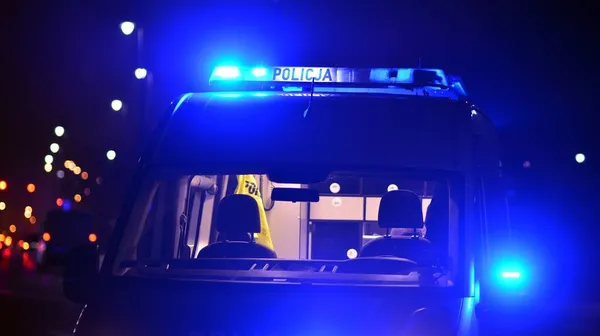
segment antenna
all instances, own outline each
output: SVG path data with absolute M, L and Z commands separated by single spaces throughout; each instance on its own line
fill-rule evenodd
M 311 84 L 311 89 L 310 98 L 308 106 L 305 110 L 303 116 L 305 118 L 306 118 L 309 111 L 311 107 L 313 99 L 314 92 L 315 80 L 313 76 Z

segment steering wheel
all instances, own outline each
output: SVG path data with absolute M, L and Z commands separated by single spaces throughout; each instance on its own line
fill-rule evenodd
M 358 273 L 381 274 L 408 274 L 413 268 L 417 266 L 416 262 L 412 260 L 404 258 L 400 258 L 392 256 L 380 256 L 376 257 L 361 257 L 354 259 L 350 259 L 344 262 L 339 265 L 338 272 L 343 273 Z

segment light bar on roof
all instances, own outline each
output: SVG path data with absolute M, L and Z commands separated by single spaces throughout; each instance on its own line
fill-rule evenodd
M 245 87 L 255 87 L 259 85 L 288 86 L 309 84 L 314 82 L 315 86 L 368 87 L 389 88 L 395 85 L 404 87 L 412 85 L 422 87 L 432 87 L 445 90 L 449 89 L 460 95 L 465 95 L 463 86 L 457 77 L 448 76 L 441 69 L 401 68 L 382 68 L 362 69 L 331 67 L 285 67 L 281 66 L 269 67 L 255 67 L 251 68 L 231 66 L 219 66 L 213 71 L 209 83 L 213 85 L 218 84 L 226 86 L 235 87 L 241 83 L 250 84 Z

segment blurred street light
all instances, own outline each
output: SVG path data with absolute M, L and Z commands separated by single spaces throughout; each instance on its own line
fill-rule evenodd
M 58 137 L 62 137 L 64 135 L 65 131 L 64 127 L 60 126 L 56 126 L 54 131 L 56 136 Z
M 31 218 L 29 218 L 30 225 L 31 224 L 36 224 L 37 220 L 35 216 L 31 216 Z
M 50 171 L 51 173 L 53 166 L 52 168 L 52 164 L 46 163 L 44 166 L 44 170 L 49 173 Z
M 7 188 L 7 182 L 3 180 L 1 181 L 0 182 L 0 191 L 6 190 Z
M 26 206 L 24 211 L 27 212 L 31 213 L 33 210 L 31 206 Z
M 107 151 L 106 155 L 107 159 L 111 161 L 115 159 L 116 157 L 116 152 L 114 150 L 110 150 L 108 151 Z
M 54 163 L 53 162 L 53 156 L 51 155 L 46 155 L 44 158 L 45 163 L 50 164 Z
M 51 235 L 49 233 L 45 232 L 44 234 L 43 232 L 42 239 L 47 242 L 51 240 Z
M 4 243 L 8 248 L 12 243 L 12 237 L 8 236 L 5 239 Z
M 29 183 L 31 184 L 28 184 L 26 188 L 29 193 L 31 193 L 35 192 L 36 187 L 35 186 L 33 183 Z
M 50 150 L 52 153 L 56 153 L 58 152 L 60 148 L 59 144 L 55 143 L 52 143 L 50 146 Z
M 123 34 L 126 35 L 131 35 L 135 29 L 135 25 L 133 22 L 127 21 L 125 21 L 120 24 L 120 28 Z
M 89 176 L 87 172 L 86 173 L 85 171 L 81 173 L 81 176 L 82 180 L 87 180 Z
M 63 199 L 61 198 L 57 198 L 56 203 L 57 206 L 61 207 L 63 204 Z
M 586 159 L 584 154 L 580 153 L 579 153 L 577 154 L 576 154 L 575 158 L 576 162 L 581 164 L 582 163 L 586 160 L 584 159 Z
M 0 211 L 2 211 L 6 209 L 6 203 L 4 202 L 0 202 Z
M 123 104 L 121 100 L 116 99 L 111 102 L 111 108 L 116 112 L 120 111 L 123 107 Z
M 63 178 L 65 173 L 64 172 L 63 170 L 58 170 L 57 172 L 57 176 L 60 180 L 61 179 Z
M 9 231 L 12 233 L 15 233 L 17 230 L 16 226 L 13 224 L 12 223 L 9 227 Z
M 74 198 L 75 202 L 79 203 L 79 201 L 80 203 L 82 198 L 80 194 L 76 194 L 75 196 L 74 194 Z
M 136 78 L 141 80 L 142 79 L 146 78 L 147 74 L 147 70 L 144 68 L 137 68 L 134 73 Z
M 81 172 L 81 168 L 77 166 L 73 168 L 73 172 L 75 175 L 79 175 Z
M 89 241 L 93 243 L 97 241 L 97 237 L 96 234 L 92 233 L 88 236 Z
M 29 250 L 30 246 L 31 245 L 27 242 L 24 242 L 22 246 L 22 249 L 26 251 Z

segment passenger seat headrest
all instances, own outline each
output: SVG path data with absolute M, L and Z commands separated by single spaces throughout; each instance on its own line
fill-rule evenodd
M 235 194 L 224 197 L 221 201 L 218 208 L 217 221 L 217 230 L 227 236 L 242 234 L 247 234 L 260 233 L 261 229 L 259 208 L 256 200 L 251 196 L 243 194 Z
M 408 228 L 412 229 L 424 227 L 421 201 L 418 195 L 411 191 L 407 190 L 397 190 L 388 192 L 382 197 L 379 208 L 378 217 L 378 225 L 382 228 Z

